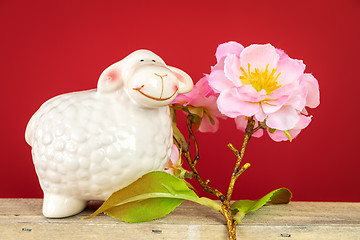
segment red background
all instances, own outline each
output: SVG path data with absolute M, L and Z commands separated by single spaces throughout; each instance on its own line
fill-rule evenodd
M 216 62 L 214 55 L 218 44 L 234 39 L 246 46 L 253 43 L 270 43 L 285 50 L 291 57 L 301 59 L 307 64 L 306 72 L 311 72 L 319 80 L 321 95 L 321 106 L 309 112 L 314 116 L 311 124 L 293 142 L 275 143 L 266 136 L 260 139 L 251 139 L 243 162 L 250 162 L 252 166 L 239 178 L 234 195 L 234 199 L 257 198 L 278 187 L 289 187 L 294 193 L 293 200 L 320 201 L 360 201 L 359 180 L 359 127 L 358 123 L 359 95 L 359 46 L 360 2 L 356 0 L 325 1 L 176 1 L 99 1 L 4 1 L 0 1 L 0 16 L 1 36 L 0 40 L 1 60 L 2 103 L 1 134 L 0 197 L 43 197 L 33 166 L 29 147 L 24 140 L 24 132 L 28 120 L 44 101 L 59 94 L 74 91 L 95 88 L 99 76 L 103 69 L 139 48 L 149 49 L 160 55 L 169 65 L 177 66 L 191 75 L 196 83 Z M 242 133 L 236 130 L 232 120 L 221 121 L 220 130 L 214 134 L 198 134 L 201 156 L 199 167 L 204 178 L 209 178 L 214 186 L 224 190 L 236 159 L 226 145 L 229 141 L 240 148 Z

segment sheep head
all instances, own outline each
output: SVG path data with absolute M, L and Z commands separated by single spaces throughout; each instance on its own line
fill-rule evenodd
M 97 91 L 104 94 L 118 91 L 119 89 L 124 88 L 127 93 L 132 100 L 139 105 L 151 108 L 165 106 L 171 103 L 177 95 L 191 91 L 193 84 L 192 80 L 188 74 L 178 68 L 167 66 L 161 58 L 149 50 L 137 50 L 118 62 L 113 64 L 103 71 L 98 82 Z

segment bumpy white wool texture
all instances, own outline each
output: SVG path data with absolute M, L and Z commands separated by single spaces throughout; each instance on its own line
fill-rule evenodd
M 26 132 L 26 140 L 32 147 L 33 159 L 41 186 L 45 194 L 63 195 L 82 200 L 105 200 L 113 192 L 129 184 L 149 171 L 162 170 L 168 161 L 171 153 L 172 141 L 172 135 L 171 120 L 169 114 L 169 107 L 151 108 L 141 107 L 131 101 L 125 91 L 122 89 L 113 93 L 101 94 L 93 90 L 64 94 L 53 98 L 44 103 L 31 119 Z

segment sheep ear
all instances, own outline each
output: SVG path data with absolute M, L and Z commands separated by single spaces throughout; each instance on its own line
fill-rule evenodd
M 97 91 L 103 93 L 113 92 L 121 88 L 123 84 L 123 79 L 122 79 L 120 62 L 118 62 L 113 64 L 104 70 L 100 76 L 98 82 L 97 87 Z
M 179 94 L 183 94 L 191 91 L 193 87 L 193 82 L 191 78 L 188 74 L 183 71 L 179 69 L 174 67 L 168 66 L 168 67 L 177 77 L 179 81 Z

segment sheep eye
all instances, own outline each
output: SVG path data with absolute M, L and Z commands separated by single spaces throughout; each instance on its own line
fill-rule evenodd
M 157 62 L 154 60 L 152 60 L 152 62 Z
M 143 62 L 145 60 L 141 59 L 140 61 Z

